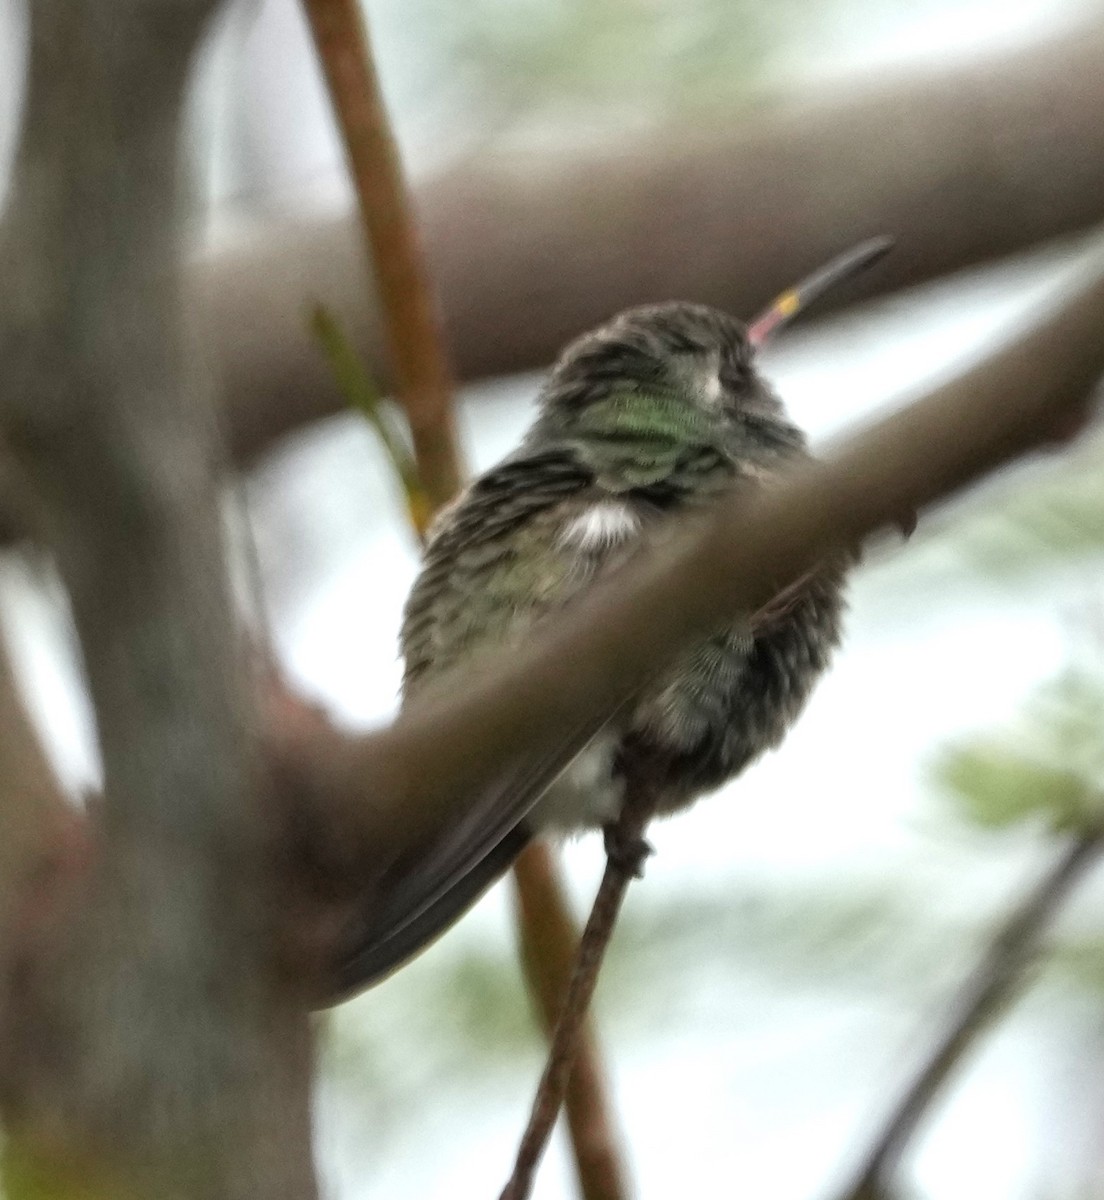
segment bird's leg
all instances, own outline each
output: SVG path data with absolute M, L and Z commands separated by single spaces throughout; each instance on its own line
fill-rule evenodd
M 603 825 L 604 845 L 608 862 L 616 864 L 623 874 L 631 878 L 643 878 L 645 861 L 654 853 L 654 848 L 649 841 L 641 835 L 628 835 L 619 820 Z
M 623 810 L 617 821 L 605 827 L 607 865 L 576 953 L 575 966 L 553 1035 L 546 1064 L 536 1094 L 528 1123 L 519 1145 L 513 1170 L 499 1200 L 528 1200 L 537 1168 L 562 1105 L 576 1053 L 579 1035 L 629 882 L 642 874 L 643 862 L 653 850 L 643 835 L 654 808 L 649 788 L 628 782 Z

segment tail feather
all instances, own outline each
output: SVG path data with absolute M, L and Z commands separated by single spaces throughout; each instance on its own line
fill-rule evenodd
M 367 933 L 362 929 L 351 935 L 344 954 L 340 958 L 325 1005 L 334 1005 L 381 981 L 438 938 L 503 875 L 532 838 L 529 832 L 522 824 L 512 830 L 448 890 L 407 920 Z

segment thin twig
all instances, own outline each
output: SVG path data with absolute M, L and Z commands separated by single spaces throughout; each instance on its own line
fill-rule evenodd
M 642 838 L 653 808 L 646 792 L 642 790 L 626 798 L 619 820 L 607 830 L 608 857 L 603 876 L 579 945 L 573 974 L 553 1036 L 546 1065 L 538 1086 L 530 1117 L 518 1147 L 514 1168 L 499 1200 L 527 1200 L 535 1174 L 562 1105 L 578 1047 L 581 1032 L 608 944 L 630 881 L 638 876 L 647 847 Z
M 944 1033 L 881 1127 L 852 1182 L 839 1193 L 840 1200 L 876 1200 L 887 1195 L 887 1186 L 916 1130 L 953 1072 L 1025 979 L 1026 973 L 1036 954 L 1041 933 L 1102 850 L 1104 831 L 1098 826 L 1078 837 L 1029 893 L 990 942 L 979 964 L 961 989 Z
M 265 587 L 262 561 L 246 482 L 238 479 L 231 492 L 232 502 L 237 511 L 238 541 L 242 558 L 244 601 L 249 629 L 250 668 L 261 686 L 283 677 L 283 669 L 277 653 L 274 627 Z
M 408 448 L 401 431 L 396 427 L 393 414 L 384 407 L 381 394 L 344 332 L 335 315 L 324 305 L 316 304 L 311 311 L 311 327 L 329 361 L 338 386 L 347 400 L 370 424 L 378 437 L 390 464 L 402 484 L 409 519 L 419 540 L 423 542 L 435 507 L 420 466 Z
M 461 487 L 463 472 L 457 450 L 452 403 L 453 380 L 444 349 L 441 326 L 413 214 L 413 207 L 370 50 L 368 33 L 357 0 L 303 0 L 339 123 L 365 231 L 372 253 L 397 390 L 409 420 L 421 476 L 435 508 L 447 502 Z
M 551 1041 L 569 991 L 579 936 L 553 850 L 546 843 L 534 842 L 521 854 L 514 867 L 518 934 L 528 987 L 536 1002 L 546 1034 Z M 573 1066 L 568 1080 L 564 1104 L 582 1200 L 615 1200 L 629 1193 L 626 1168 L 620 1153 L 618 1132 L 613 1123 L 614 1110 L 608 1095 L 605 1075 L 591 1019 L 585 1019 L 579 1030 Z

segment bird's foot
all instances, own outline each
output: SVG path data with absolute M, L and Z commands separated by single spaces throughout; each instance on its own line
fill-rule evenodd
M 654 852 L 654 847 L 643 837 L 638 834 L 627 834 L 618 823 L 612 822 L 603 827 L 605 849 L 608 860 L 628 876 L 638 878 L 643 877 L 645 860 Z

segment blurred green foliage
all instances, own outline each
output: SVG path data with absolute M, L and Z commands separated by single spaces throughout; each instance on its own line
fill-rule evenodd
M 330 1078 L 358 1093 L 386 1096 L 389 1120 L 404 1108 L 417 1109 L 427 1080 L 439 1088 L 463 1087 L 470 1076 L 472 1053 L 479 1055 L 479 1073 L 485 1077 L 504 1071 L 511 1073 L 528 1053 L 536 1063 L 542 1042 L 530 1010 L 511 941 L 505 936 L 457 954 L 448 946 L 435 947 L 354 1004 L 336 1011 L 322 1023 L 324 1063 Z
M 1064 562 L 1076 561 L 1104 550 L 1104 437 L 1097 435 L 1076 450 L 1048 465 L 1035 485 L 1021 489 L 997 503 L 985 504 L 947 529 L 945 535 L 962 559 L 964 566 L 997 581 L 1015 580 L 1026 573 L 1054 567 Z
M 905 619 L 918 608 L 951 605 L 971 594 L 996 599 L 1038 593 L 1040 603 L 1052 608 L 1056 602 L 1068 608 L 1081 608 L 1092 624 L 1097 620 L 1092 611 L 1098 607 L 1104 625 L 1104 587 L 1100 587 L 1104 556 L 1104 435 L 1095 434 L 1064 454 L 1011 470 L 945 511 L 924 518 L 906 551 L 872 559 L 861 580 L 865 599 L 889 619 Z
M 932 772 L 934 781 L 956 802 L 960 814 L 967 820 L 984 828 L 1000 828 L 1038 817 L 1055 831 L 1080 833 L 1100 823 L 1104 790 L 1104 676 L 1073 667 L 1033 696 L 1012 726 L 1004 730 L 965 738 L 938 754 Z
M 1060 676 L 1038 690 L 1008 728 L 965 736 L 936 754 L 930 780 L 955 804 L 958 816 L 979 827 L 997 830 L 1032 819 L 1055 831 L 1078 832 L 1100 821 L 1104 781 L 1104 589 L 1101 585 L 1104 545 L 1104 438 L 1097 435 L 1076 451 L 1045 466 L 1033 484 L 965 511 L 932 541 L 936 550 L 949 551 L 963 579 L 999 588 L 1017 588 L 1040 576 L 1052 584 L 1051 596 L 1071 593 L 1066 568 L 1074 569 L 1080 619 L 1068 621 L 1073 661 Z
M 814 4 L 791 0 L 766 5 L 744 0 L 682 0 L 677 5 L 656 0 L 472 0 L 460 6 L 425 0 L 423 11 L 444 42 L 444 53 L 451 72 L 476 106 L 495 118 L 550 118 L 561 121 L 584 117 L 589 128 L 612 112 L 637 122 L 653 117 L 731 107 L 744 101 L 798 28 L 812 37 L 845 4 L 844 0 L 821 0 Z

